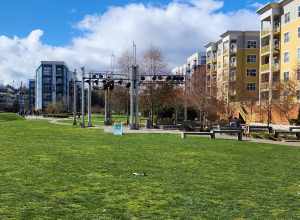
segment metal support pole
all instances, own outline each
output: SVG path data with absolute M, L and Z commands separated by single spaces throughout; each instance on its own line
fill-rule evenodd
M 81 109 L 82 120 L 81 127 L 84 128 L 85 128 L 85 91 L 84 87 L 85 83 L 84 85 L 85 76 L 84 78 L 85 74 L 85 70 L 83 66 L 82 68 L 82 91 L 81 98 L 82 96 L 81 104 L 82 102 Z
M 77 125 L 76 114 L 77 116 L 77 101 L 76 103 L 77 96 L 76 91 L 77 93 L 76 86 L 76 80 L 75 76 L 77 75 L 74 76 L 73 84 L 74 88 L 73 89 L 73 124 L 74 126 Z M 76 74 L 76 70 L 75 73 Z
M 131 130 L 135 130 L 139 129 L 138 120 L 138 83 L 139 79 L 138 74 L 138 66 L 133 64 L 132 69 L 130 76 L 131 87 L 130 88 L 130 128 Z
M 88 127 L 92 127 L 92 122 L 91 107 L 91 99 L 92 85 L 91 74 L 89 74 L 89 80 L 88 84 L 89 82 L 88 89 Z
M 108 126 L 112 125 L 111 114 L 110 98 L 110 91 L 108 87 L 105 91 L 105 125 Z

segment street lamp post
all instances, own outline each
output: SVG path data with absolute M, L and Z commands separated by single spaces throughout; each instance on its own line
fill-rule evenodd
M 82 120 L 81 127 L 84 128 L 85 128 L 85 95 L 84 82 L 85 78 L 84 80 L 85 76 L 84 78 L 85 74 L 85 70 L 84 67 L 81 68 L 82 72 L 82 91 L 81 98 L 82 96 L 81 100 L 82 98 L 81 102 L 82 104 L 81 108 L 82 106 L 81 110 Z

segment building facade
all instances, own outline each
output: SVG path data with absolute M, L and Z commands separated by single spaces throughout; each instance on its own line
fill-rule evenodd
M 70 102 L 69 93 L 70 89 L 69 86 L 73 76 L 64 62 L 54 61 L 42 61 L 40 65 L 36 70 L 35 89 L 35 109 L 44 111 L 50 104 L 54 105 L 58 104 L 63 105 L 66 111 L 67 111 L 70 106 Z
M 289 118 L 296 118 L 298 114 L 298 107 L 300 99 L 300 45 L 300 0 L 282 0 L 275 2 L 271 2 L 260 8 L 257 12 L 260 16 L 261 49 L 260 56 L 261 61 L 260 72 L 260 90 L 259 95 L 260 105 L 268 109 L 267 121 L 278 123 L 289 123 Z M 292 99 L 287 96 L 293 97 Z M 289 115 L 287 117 L 283 115 Z
M 32 112 L 33 111 L 35 110 L 35 85 L 36 83 L 34 79 L 30 79 L 28 85 L 28 110 Z
M 210 43 L 206 45 L 207 63 L 207 90 L 210 95 L 215 97 L 228 103 L 237 102 L 245 102 L 258 100 L 259 76 L 259 52 L 260 48 L 259 31 L 229 31 L 221 35 L 221 39 L 219 41 Z
M 15 106 L 17 102 L 17 89 L 13 88 L 12 86 L 6 85 L 0 85 L 0 111 L 16 111 L 16 107 Z
M 290 81 L 293 81 L 299 84 L 300 76 L 299 68 L 300 54 L 300 0 L 284 0 L 279 2 L 269 3 L 256 12 L 260 15 L 261 37 L 261 44 L 262 44 L 260 56 L 261 61 L 260 72 L 260 102 L 267 101 L 270 103 L 278 101 L 280 97 L 280 84 Z

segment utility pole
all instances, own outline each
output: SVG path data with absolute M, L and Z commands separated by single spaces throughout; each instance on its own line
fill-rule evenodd
M 76 126 L 77 124 L 76 116 L 77 114 L 77 104 L 76 99 L 77 101 L 77 96 L 76 91 L 77 93 L 76 86 L 76 69 L 74 70 L 73 83 L 73 87 L 74 85 L 73 90 L 73 125 Z
M 91 99 L 92 87 L 91 83 L 92 85 L 91 73 L 89 73 L 88 88 L 88 127 L 92 127 L 91 114 Z
M 137 65 L 133 65 L 130 77 L 131 86 L 130 89 L 130 128 L 131 130 L 135 130 L 139 129 L 138 122 L 138 67 Z
M 112 124 L 111 115 L 110 97 L 110 89 L 109 87 L 105 89 L 105 125 L 110 126 Z
M 130 90 L 130 122 L 129 126 L 131 130 L 135 130 L 139 129 L 138 116 L 138 86 L 139 80 L 138 67 L 136 59 L 136 46 L 134 42 L 133 45 L 133 53 L 134 63 L 132 66 L 132 68 L 130 74 L 130 85 L 131 83 Z
M 82 120 L 81 127 L 84 128 L 85 128 L 85 88 L 84 90 L 85 83 L 84 85 L 85 81 L 84 83 L 85 77 L 85 68 L 83 67 L 81 68 L 82 74 L 82 91 L 81 98 L 82 96 L 81 104 L 82 102 L 81 109 Z

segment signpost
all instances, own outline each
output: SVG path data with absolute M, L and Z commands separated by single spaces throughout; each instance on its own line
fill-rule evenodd
M 115 123 L 113 126 L 113 134 L 116 136 L 122 136 L 124 132 L 123 129 L 123 124 L 121 123 Z

